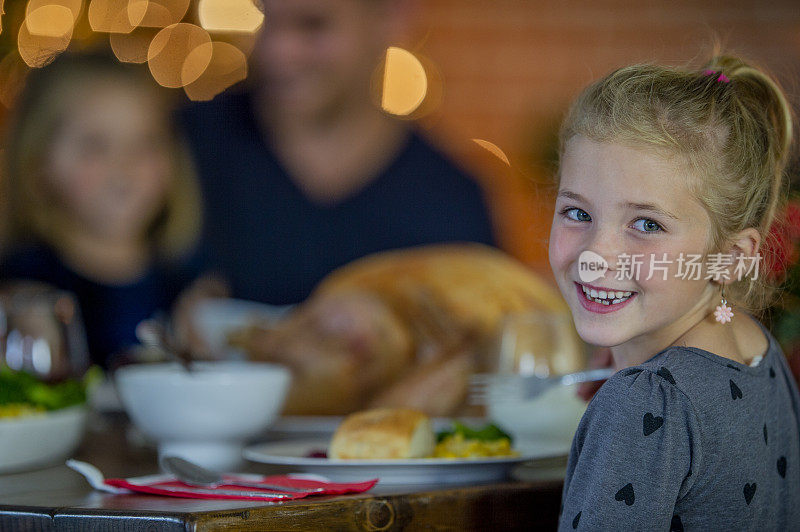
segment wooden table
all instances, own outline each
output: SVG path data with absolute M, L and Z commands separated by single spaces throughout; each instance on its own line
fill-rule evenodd
M 528 479 L 481 485 L 454 486 L 379 486 L 364 494 L 320 497 L 271 504 L 254 501 L 199 500 L 139 495 L 113 495 L 92 491 L 81 476 L 62 465 L 24 473 L 0 475 L 0 531 L 97 530 L 143 531 L 170 530 L 367 530 L 382 531 L 405 530 L 555 530 L 557 521 L 564 463 L 556 461 L 520 469 L 517 474 Z M 118 416 L 94 416 L 85 440 L 75 457 L 95 464 L 109 477 L 126 477 L 157 473 L 156 454 L 152 447 L 133 444 L 126 436 L 126 419 Z

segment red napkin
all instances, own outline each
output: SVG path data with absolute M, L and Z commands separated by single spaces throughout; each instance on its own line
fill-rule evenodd
M 287 496 L 269 496 L 277 490 L 251 487 L 241 487 L 227 484 L 212 488 L 197 488 L 169 478 L 159 477 L 145 477 L 138 479 L 121 479 L 117 478 L 105 479 L 105 484 L 115 487 L 128 489 L 137 492 L 183 498 L 216 499 L 251 500 L 274 502 L 300 499 L 313 495 L 335 495 L 365 492 L 372 488 L 379 480 L 377 479 L 354 483 L 337 483 L 297 478 L 285 475 L 265 477 L 261 480 L 265 483 L 297 488 L 324 488 L 325 491 L 292 493 Z M 241 495 L 229 492 L 242 491 Z M 283 495 L 288 492 L 279 492 Z

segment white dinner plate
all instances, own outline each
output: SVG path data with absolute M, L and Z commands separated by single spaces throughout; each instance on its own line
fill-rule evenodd
M 392 460 L 333 460 L 326 458 L 309 458 L 309 454 L 316 451 L 326 451 L 328 442 L 319 440 L 286 441 L 257 444 L 246 448 L 243 453 L 245 459 L 270 465 L 289 466 L 296 472 L 318 474 L 337 482 L 353 482 L 379 478 L 381 484 L 429 484 L 486 482 L 506 479 L 514 466 L 527 461 L 565 455 L 570 447 L 556 441 L 527 442 L 524 448 L 518 450 L 521 456 L 511 457 L 461 459 L 447 459 L 435 458 Z
M 84 434 L 87 416 L 87 409 L 83 404 L 49 412 L 0 419 L 0 473 L 7 473 L 33 469 L 58 462 L 69 456 L 78 446 Z

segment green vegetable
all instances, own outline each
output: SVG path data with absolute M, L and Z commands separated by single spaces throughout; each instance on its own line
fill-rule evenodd
M 496 425 L 492 423 L 487 424 L 482 427 L 473 429 L 465 425 L 458 421 L 453 421 L 453 430 L 439 432 L 437 435 L 437 442 L 443 441 L 446 437 L 457 434 L 461 434 L 466 439 L 470 439 L 482 441 L 492 441 L 507 437 L 510 443 L 514 443 L 512 437 L 502 429 Z
M 50 384 L 40 381 L 32 374 L 21 371 L 14 371 L 6 367 L 0 367 L 0 405 L 7 404 L 28 404 L 41 407 L 47 410 L 54 410 L 85 403 L 87 386 L 96 381 L 101 370 L 96 367 L 91 368 L 82 379 L 69 379 L 58 383 Z

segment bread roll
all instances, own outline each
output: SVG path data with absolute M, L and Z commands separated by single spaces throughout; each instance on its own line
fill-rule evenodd
M 333 436 L 328 454 L 330 459 L 401 459 L 430 457 L 433 453 L 436 442 L 430 419 L 420 411 L 404 408 L 380 408 L 351 414 L 343 421 Z

